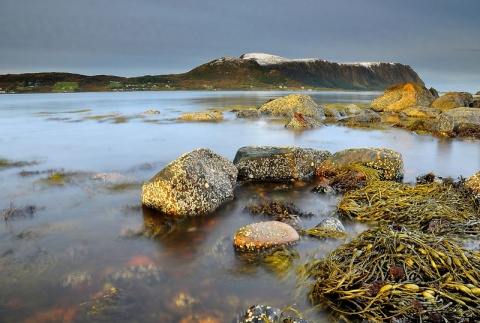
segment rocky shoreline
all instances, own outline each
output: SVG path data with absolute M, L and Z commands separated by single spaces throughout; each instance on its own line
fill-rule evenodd
M 340 273 L 333 266 L 319 265 L 318 260 L 311 260 L 303 267 L 304 282 L 310 289 L 308 296 L 312 304 L 328 309 L 337 315 L 347 315 L 353 319 L 381 320 L 389 316 L 391 322 L 403 322 L 408 319 L 433 321 L 471 319 L 480 315 L 480 310 L 472 305 L 480 301 L 480 253 L 465 250 L 457 241 L 480 232 L 480 171 L 467 179 L 454 180 L 438 178 L 433 174 L 419 175 L 415 185 L 403 184 L 403 162 L 401 154 L 391 149 L 374 147 L 348 149 L 332 153 L 315 149 L 287 146 L 251 146 L 240 148 L 232 162 L 204 147 L 185 154 L 168 165 L 142 187 L 142 204 L 176 219 L 210 213 L 234 197 L 234 188 L 250 181 L 298 182 L 315 178 L 320 183 L 314 190 L 321 194 L 343 194 L 335 217 L 324 220 L 313 228 L 304 228 L 298 224 L 302 211 L 282 204 L 260 204 L 250 208 L 271 215 L 271 221 L 255 222 L 238 229 L 231 246 L 243 253 L 263 254 L 258 261 L 265 261 L 274 255 L 288 259 L 291 255 L 288 246 L 299 242 L 299 235 L 311 235 L 323 238 L 340 238 L 345 232 L 342 223 L 342 216 L 371 223 L 375 228 L 360 235 L 359 239 L 372 239 L 368 244 L 354 245 L 350 251 L 347 244 L 331 252 L 327 257 L 330 264 L 337 261 L 339 267 L 344 258 L 351 264 Z M 352 105 L 341 111 L 335 111 L 315 104 L 308 96 L 295 94 L 268 102 L 259 108 L 238 111 L 236 116 L 252 118 L 273 117 L 288 119 L 286 128 L 301 130 L 316 127 L 320 124 L 340 122 L 350 126 L 393 126 L 440 136 L 455 137 L 472 140 L 480 140 L 480 117 L 479 100 L 468 93 L 449 93 L 439 98 L 434 90 L 429 90 L 418 84 L 406 83 L 388 89 L 383 95 L 372 101 L 370 108 L 361 108 Z M 265 319 L 275 322 L 310 322 L 297 315 L 281 319 L 280 309 L 258 304 L 248 310 L 240 322 L 261 322 Z M 354 259 L 371 250 L 387 254 L 392 258 L 388 264 L 375 267 L 376 260 L 367 259 L 358 267 L 354 267 Z M 465 253 L 470 253 L 470 274 L 464 275 L 454 273 L 463 267 L 456 261 Z M 425 255 L 405 247 L 408 239 L 415 236 L 418 245 L 428 249 Z M 367 263 L 374 265 L 367 278 L 352 272 L 366 270 Z M 380 243 L 375 237 L 375 231 L 385 235 L 385 241 L 393 237 L 393 242 Z M 447 244 L 436 249 L 431 244 L 432 239 L 440 239 Z M 409 303 L 384 297 L 397 294 L 407 299 Z M 396 117 L 394 124 L 382 122 L 388 115 Z M 396 253 L 388 250 L 391 243 L 396 245 Z M 338 285 L 335 294 L 327 284 Z M 456 302 L 454 306 L 445 305 L 450 301 Z M 381 302 L 389 302 L 384 310 Z

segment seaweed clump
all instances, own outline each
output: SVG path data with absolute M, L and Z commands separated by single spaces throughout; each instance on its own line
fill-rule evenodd
M 318 309 L 330 307 L 334 316 L 352 319 L 361 318 L 370 322 L 388 321 L 393 322 L 431 321 L 444 322 L 466 322 L 480 316 L 480 253 L 475 251 L 467 250 L 445 237 L 440 239 L 436 236 L 397 226 L 382 225 L 365 231 L 349 243 L 341 246 L 327 255 L 325 259 L 312 261 L 302 266 L 305 279 L 314 278 L 314 283 L 310 285 L 309 299 Z

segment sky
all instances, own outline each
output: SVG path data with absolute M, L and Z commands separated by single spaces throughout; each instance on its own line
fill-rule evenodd
M 227 56 L 238 57 L 245 53 L 260 52 L 291 58 L 319 58 L 334 62 L 396 62 L 410 65 L 419 75 L 428 87 L 433 87 L 440 91 L 465 91 L 473 93 L 480 91 L 480 0 L 244 0 L 240 1 L 216 0 L 0 0 L 0 74 L 44 72 L 65 72 L 93 75 L 137 76 L 182 73 L 220 57 Z

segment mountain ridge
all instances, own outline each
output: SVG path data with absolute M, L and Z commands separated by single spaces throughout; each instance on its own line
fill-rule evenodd
M 4 93 L 47 92 L 123 91 L 136 90 L 290 90 L 303 90 L 307 89 L 316 90 L 384 90 L 392 85 L 408 82 L 413 82 L 425 85 L 417 73 L 408 65 L 397 63 L 371 62 L 345 63 L 338 63 L 316 58 L 290 59 L 268 54 L 258 53 L 242 54 L 239 58 L 226 56 L 218 58 L 204 64 L 200 65 L 185 73 L 165 75 L 148 75 L 137 77 L 124 77 L 109 75 L 100 75 L 88 76 L 79 74 L 51 72 L 0 75 L 0 90 Z

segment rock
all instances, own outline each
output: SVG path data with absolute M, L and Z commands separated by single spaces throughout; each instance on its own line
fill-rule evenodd
M 437 127 L 437 131 L 442 133 L 449 132 L 453 132 L 456 126 L 461 123 L 480 124 L 480 109 L 463 107 L 448 110 L 442 113 L 438 119 Z
M 256 323 L 273 322 L 277 322 L 279 319 L 281 314 L 281 310 L 277 308 L 269 306 L 261 305 L 254 305 L 249 309 L 247 310 L 240 323 Z
M 350 104 L 346 106 L 342 112 L 348 116 L 355 115 L 363 114 L 364 113 L 364 109 L 361 108 L 354 104 Z
M 268 102 L 264 104 L 260 107 L 260 112 L 265 115 L 280 117 L 290 118 L 294 116 L 294 113 L 300 113 L 305 117 L 309 117 L 313 118 L 317 120 L 321 119 L 324 115 L 324 111 L 323 107 L 318 105 L 312 100 L 310 96 L 303 94 L 292 94 L 284 97 L 275 99 Z
M 408 82 L 390 87 L 385 92 L 385 93 L 375 99 L 371 103 L 371 108 L 375 111 L 379 112 L 384 111 L 386 112 L 391 111 L 398 111 L 411 106 L 429 106 L 434 101 L 434 97 L 427 88 L 417 83 Z
M 118 269 L 110 274 L 110 279 L 115 282 L 125 282 L 138 280 L 143 281 L 149 284 L 159 283 L 164 280 L 165 276 L 164 272 L 156 266 L 150 264 L 148 265 L 133 266 L 123 267 Z
M 436 108 L 421 106 L 413 106 L 402 109 L 400 112 L 405 114 L 405 115 L 409 117 L 428 118 L 437 118 L 442 112 L 443 111 L 437 108 Z
M 160 111 L 156 110 L 148 110 L 144 111 L 144 114 L 160 114 Z
M 461 107 L 469 107 L 472 102 L 473 104 L 473 97 L 470 93 L 466 92 L 449 92 L 442 96 L 437 99 L 431 103 L 431 107 L 440 109 L 443 111 Z
M 259 109 L 255 108 L 247 108 L 249 109 L 245 109 L 239 110 L 236 114 L 237 118 L 257 118 L 261 117 L 261 113 Z
M 465 186 L 470 189 L 471 189 L 473 194 L 476 199 L 480 199 L 480 172 L 478 172 L 472 176 L 465 181 Z
M 374 112 L 371 112 L 367 113 L 363 113 L 340 119 L 339 122 L 344 123 L 346 123 L 351 126 L 360 125 L 364 125 L 368 124 L 381 122 L 381 116 L 378 114 Z
M 405 129 L 416 132 L 423 133 L 432 133 L 437 131 L 437 124 L 436 120 L 426 119 L 420 119 L 416 120 L 412 123 L 405 126 Z
M 435 88 L 431 87 L 429 90 L 429 92 L 433 95 L 434 99 L 435 99 L 439 98 L 439 94 L 437 90 Z
M 148 207 L 156 209 L 161 212 L 177 216 L 204 214 L 213 211 L 226 200 L 233 198 L 233 190 L 236 183 L 238 171 L 234 164 L 230 161 L 208 149 L 201 148 L 183 155 L 169 164 L 142 186 L 142 204 Z
M 278 221 L 268 221 L 264 222 L 260 222 L 247 225 L 238 230 L 234 237 L 234 245 L 237 250 L 246 251 L 250 251 L 267 248 L 292 244 L 299 241 L 299 235 L 295 229 L 289 225 Z
M 179 119 L 177 120 L 192 121 L 214 121 L 223 120 L 224 117 L 222 112 L 212 111 L 202 111 L 200 112 L 196 112 L 186 113 L 177 118 Z
M 335 234 L 346 234 L 346 230 L 344 226 L 340 220 L 336 218 L 332 217 L 329 217 L 324 219 L 315 227 L 328 231 L 330 231 Z
M 290 120 L 285 126 L 285 127 L 289 129 L 300 130 L 311 128 L 316 128 L 324 125 L 315 119 L 310 117 L 303 116 L 302 114 L 298 113 L 294 113 L 294 115 Z
M 471 107 L 476 108 L 480 108 L 480 100 L 478 99 L 474 100 L 470 105 Z
M 324 108 L 324 112 L 326 117 L 329 118 L 339 119 L 343 116 L 342 115 L 338 110 L 331 108 Z
M 322 165 L 318 168 L 318 173 L 339 173 L 354 164 L 359 164 L 379 171 L 381 180 L 401 180 L 404 174 L 402 157 L 400 153 L 396 151 L 384 148 L 351 148 L 334 153 L 332 156 L 328 157 Z
M 249 146 L 240 148 L 237 152 L 233 162 L 238 169 L 238 176 L 240 180 L 260 180 L 283 181 L 293 181 L 307 178 L 313 175 L 318 167 L 325 159 L 331 155 L 328 151 L 290 146 Z
M 455 125 L 453 130 L 456 135 L 457 136 L 463 138 L 476 138 L 480 139 L 480 125 L 478 122 L 477 124 L 471 123 L 461 123 Z

